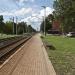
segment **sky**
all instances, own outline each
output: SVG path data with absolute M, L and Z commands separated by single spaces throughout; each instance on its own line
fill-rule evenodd
M 53 0 L 0 0 L 0 15 L 3 15 L 4 19 L 4 21 L 8 21 L 12 18 L 14 17 L 16 21 L 16 16 L 18 18 L 18 22 L 23 22 L 23 21 L 28 23 L 26 24 L 31 24 L 33 28 L 34 27 L 36 29 L 40 29 L 40 25 L 43 19 L 44 14 L 44 10 L 42 6 L 46 6 L 46 16 L 52 13 L 54 9 L 53 8 Z

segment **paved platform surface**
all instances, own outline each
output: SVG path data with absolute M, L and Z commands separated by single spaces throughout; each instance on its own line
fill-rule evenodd
M 42 41 L 40 37 L 40 34 L 36 34 L 38 35 L 33 36 L 31 40 L 30 38 L 30 42 L 29 40 L 28 45 L 24 46 L 24 48 L 22 48 L 26 51 L 24 51 L 24 55 L 22 56 L 21 60 L 19 60 L 18 64 L 16 66 L 10 74 L 11 75 L 56 75 L 56 74 L 52 65 L 48 58 L 46 51 L 43 45 Z

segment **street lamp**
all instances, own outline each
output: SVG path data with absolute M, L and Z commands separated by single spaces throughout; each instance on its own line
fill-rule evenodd
M 46 14 L 46 6 L 40 6 L 44 8 L 44 34 L 46 37 L 46 20 L 45 22 Z

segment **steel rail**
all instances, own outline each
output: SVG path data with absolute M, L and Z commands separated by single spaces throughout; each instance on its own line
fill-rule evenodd
M 1 49 L 7 46 L 20 40 L 26 37 L 18 37 L 16 38 L 7 40 L 6 42 L 6 40 L 0 43 L 0 49 Z
M 0 59 L 2 57 L 11 51 L 12 51 L 16 48 L 18 47 L 25 42 L 31 38 L 33 36 L 26 36 L 28 37 L 23 37 L 17 40 L 17 39 L 13 42 L 6 45 L 0 48 Z

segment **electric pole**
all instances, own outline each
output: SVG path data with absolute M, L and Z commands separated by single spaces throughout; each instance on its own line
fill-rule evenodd
M 13 18 L 13 35 L 14 33 L 14 16 Z
M 17 30 L 18 18 L 16 16 L 16 36 L 17 34 Z
M 46 6 L 42 6 L 44 9 L 44 34 L 46 37 L 46 20 L 45 22 L 46 16 Z

